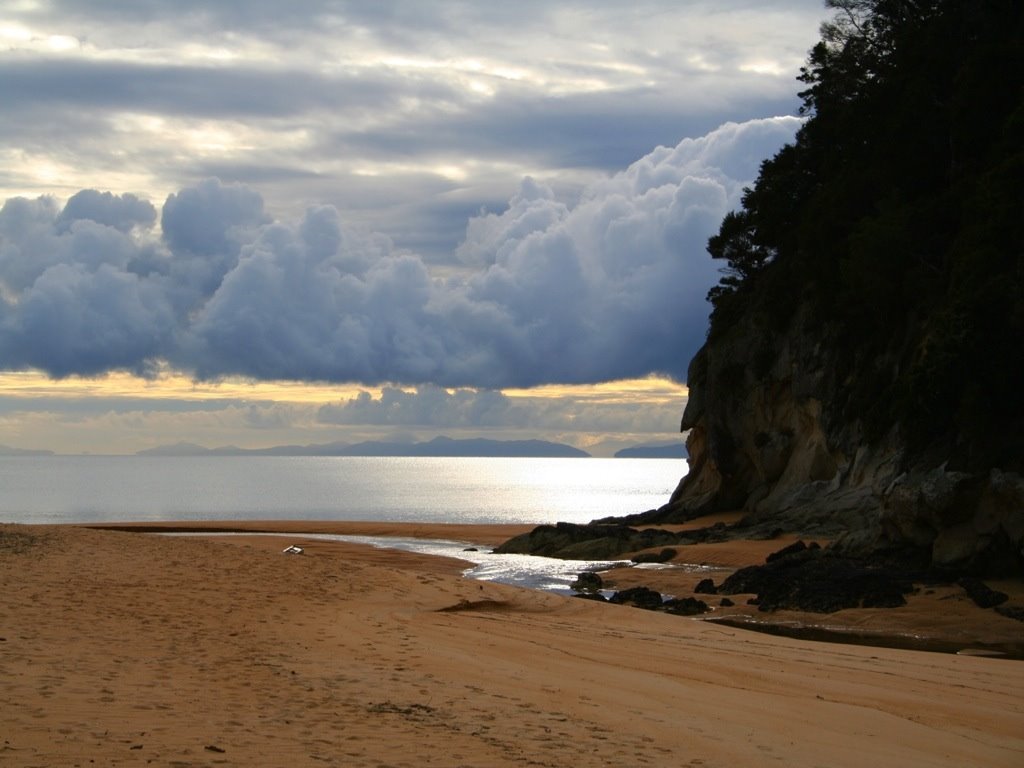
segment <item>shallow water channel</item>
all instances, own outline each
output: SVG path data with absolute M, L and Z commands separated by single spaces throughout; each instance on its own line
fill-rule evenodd
M 333 534 L 227 533 L 197 532 L 161 534 L 199 536 L 265 535 L 288 539 L 298 546 L 302 546 L 301 541 L 311 539 L 362 544 L 382 549 L 390 549 L 460 559 L 473 564 L 462 573 L 468 578 L 495 582 L 568 595 L 574 594 L 570 586 L 581 571 L 599 571 L 618 566 L 631 566 L 630 560 L 566 560 L 529 555 L 494 554 L 489 546 L 454 540 L 383 536 L 364 536 Z M 696 571 L 708 569 L 703 566 L 673 564 L 674 568 L 692 568 Z

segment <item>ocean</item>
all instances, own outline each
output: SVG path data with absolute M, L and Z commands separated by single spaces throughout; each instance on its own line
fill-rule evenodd
M 663 505 L 686 471 L 686 461 L 668 459 L 345 457 L 216 456 L 212 457 L 63 456 L 0 456 L 0 522 L 47 523 L 238 519 L 371 520 L 462 523 L 516 523 L 587 522 L 596 518 L 640 512 Z
M 595 518 L 641 512 L 664 504 L 688 467 L 685 461 L 664 459 L 351 457 L 218 456 L 214 457 L 0 456 L 0 522 L 53 523 L 230 520 L 328 520 L 463 523 L 520 523 L 587 522 Z M 464 551 L 470 542 L 320 535 L 378 546 L 460 558 L 471 562 L 467 577 L 565 593 L 578 571 L 609 566 L 607 562 L 562 561 L 539 557 L 491 554 L 485 547 L 473 552 Z

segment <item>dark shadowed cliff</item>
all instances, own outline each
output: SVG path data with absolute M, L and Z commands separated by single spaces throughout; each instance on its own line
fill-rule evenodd
M 843 0 L 829 3 L 837 12 L 802 72 L 805 123 L 794 143 L 763 164 L 758 181 L 708 244 L 711 255 L 723 262 L 723 281 L 710 294 L 714 308 L 707 342 L 689 367 L 690 398 L 683 417 L 691 468 L 667 506 L 644 517 L 648 522 L 684 520 L 710 510 L 745 509 L 745 526 L 766 531 L 778 528 L 841 537 L 836 548 L 855 554 L 895 551 L 936 567 L 990 573 L 1024 573 L 1024 76 L 1021 2 L 1006 0 Z

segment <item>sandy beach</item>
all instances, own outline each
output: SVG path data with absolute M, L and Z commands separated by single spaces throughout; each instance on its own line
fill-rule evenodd
M 1024 665 L 1022 661 L 789 639 L 691 619 L 463 579 L 461 561 L 302 538 L 301 532 L 435 536 L 493 545 L 526 528 L 343 524 L 277 525 L 283 537 L 168 537 L 76 527 L 0 526 L 0 765 L 337 766 L 1015 766 L 1024 765 Z M 1024 624 L 994 622 L 959 599 L 936 592 L 879 616 L 829 616 L 831 622 L 869 626 L 887 622 L 936 633 L 962 631 L 1020 638 Z M 739 541 L 688 553 L 721 567 L 758 558 Z M 631 568 L 614 577 L 624 584 L 643 572 Z M 281 554 L 288 543 L 305 547 L 300 557 Z M 650 571 L 649 579 L 682 578 L 679 574 Z

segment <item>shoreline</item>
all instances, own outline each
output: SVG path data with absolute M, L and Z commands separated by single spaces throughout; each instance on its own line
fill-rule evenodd
M 189 537 L 145 536 L 78 526 L 0 526 L 0 763 L 7 765 L 210 765 L 511 766 L 758 765 L 774 758 L 795 766 L 833 765 L 1018 766 L 1024 758 L 1024 662 L 814 642 L 733 629 L 722 625 L 461 578 L 462 561 L 310 538 L 302 556 L 285 556 L 275 536 Z
M 681 546 L 675 560 L 664 567 L 625 566 L 601 571 L 610 589 L 645 586 L 676 597 L 691 596 L 707 601 L 712 610 L 698 619 L 748 631 L 824 642 L 945 653 L 978 653 L 1009 660 L 1024 660 L 1024 624 L 977 607 L 955 587 L 922 588 L 908 598 L 908 605 L 901 608 L 849 609 L 827 614 L 786 611 L 762 612 L 745 603 L 752 595 L 733 596 L 737 605 L 723 609 L 718 596 L 694 593 L 697 582 L 712 575 L 718 582 L 740 567 L 761 563 L 767 555 L 796 540 L 792 535 L 770 540 L 737 540 Z M 306 534 L 316 534 L 456 540 L 474 545 L 493 546 L 536 527 L 530 524 L 464 524 L 361 521 L 240 521 L 160 522 L 81 524 L 85 528 L 141 533 L 247 533 L 296 538 Z M 721 521 L 732 521 L 737 514 L 717 514 L 667 528 L 676 531 L 697 528 Z M 993 582 L 1018 604 L 1024 606 L 1024 584 L 1012 581 Z

